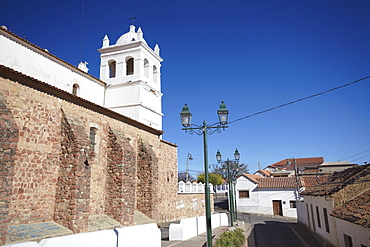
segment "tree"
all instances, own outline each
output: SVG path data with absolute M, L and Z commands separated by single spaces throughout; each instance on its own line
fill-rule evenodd
M 241 175 L 245 173 L 249 174 L 249 165 L 247 164 L 239 163 L 235 161 L 229 161 L 230 167 L 230 174 L 232 179 L 236 179 L 237 178 Z M 228 178 L 228 170 L 227 161 L 222 161 L 221 164 L 214 166 L 213 171 L 213 173 L 217 173 L 222 175 L 222 176 L 227 182 Z
M 221 175 L 217 173 L 208 173 L 208 179 L 209 183 L 210 183 L 215 186 L 216 185 L 221 185 L 223 182 L 222 175 Z M 197 181 L 200 182 L 205 183 L 205 175 L 206 174 L 202 173 L 198 175 L 198 177 Z
M 178 182 L 182 181 L 185 182 L 186 182 L 186 172 L 184 171 L 180 171 L 182 172 L 178 172 Z M 191 182 L 197 180 L 190 174 L 188 174 L 188 181 L 190 181 Z

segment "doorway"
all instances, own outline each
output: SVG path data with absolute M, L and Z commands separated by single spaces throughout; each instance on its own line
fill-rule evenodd
M 278 215 L 283 216 L 282 207 L 282 201 L 280 200 L 273 200 L 273 213 L 274 215 Z

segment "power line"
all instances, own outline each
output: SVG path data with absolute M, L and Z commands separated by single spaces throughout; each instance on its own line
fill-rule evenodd
M 367 155 L 366 155 L 351 161 L 352 162 L 353 162 L 366 157 L 369 156 L 370 156 L 370 154 L 369 154 Z
M 308 99 L 325 94 L 326 93 L 348 86 L 366 79 L 370 78 L 370 76 L 368 76 L 363 78 L 362 78 L 346 84 L 330 89 L 319 93 L 295 100 L 278 106 L 252 114 L 235 120 L 229 122 L 229 124 L 246 119 L 260 114 L 274 110 L 285 106 L 289 105 Z
M 338 161 L 340 161 L 345 160 L 353 157 L 366 152 L 370 150 L 370 149 L 368 149 L 366 150 L 361 152 L 350 156 L 342 159 Z

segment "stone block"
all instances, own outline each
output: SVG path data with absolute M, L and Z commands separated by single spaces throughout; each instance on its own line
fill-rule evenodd
M 170 241 L 175 240 L 179 240 L 183 241 L 193 237 L 197 236 L 198 232 L 197 231 L 197 220 L 196 216 L 191 218 L 187 218 L 183 219 L 182 218 L 179 224 L 174 223 L 170 224 L 169 231 L 169 239 Z
M 39 244 L 40 247 L 67 247 L 65 246 L 72 247 L 117 247 L 117 235 L 114 230 L 102 230 L 104 231 L 99 231 L 86 233 L 82 233 L 70 235 L 66 236 L 43 239 Z
M 161 233 L 156 223 L 150 223 L 152 224 L 139 225 L 120 228 L 115 229 L 118 234 L 118 243 L 117 247 L 144 247 L 142 246 L 161 247 Z

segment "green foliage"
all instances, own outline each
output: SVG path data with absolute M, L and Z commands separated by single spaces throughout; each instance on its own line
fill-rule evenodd
M 239 163 L 235 161 L 229 161 L 230 167 L 230 172 L 232 180 L 234 180 L 238 178 L 241 175 L 245 173 L 248 174 L 249 172 L 249 165 L 247 164 Z M 213 173 L 217 173 L 222 175 L 222 176 L 226 181 L 228 178 L 228 169 L 227 162 L 225 161 L 220 164 L 213 167 Z
M 245 236 L 243 232 L 244 231 L 239 228 L 237 228 L 232 231 L 227 231 L 223 233 L 222 234 L 220 238 L 216 240 L 216 245 L 215 243 L 214 247 L 239 247 L 243 245 L 245 241 Z
M 222 175 L 221 175 L 217 173 L 208 173 L 209 184 L 210 182 L 213 185 L 222 185 L 223 181 L 222 179 Z M 200 182 L 205 183 L 205 175 L 206 174 L 202 173 L 198 175 L 198 180 L 197 178 L 198 182 Z

